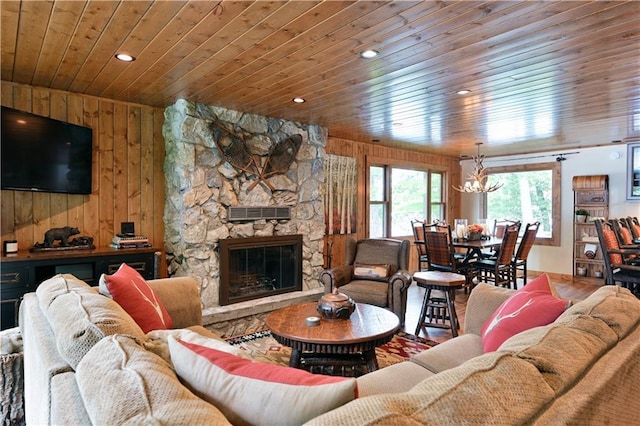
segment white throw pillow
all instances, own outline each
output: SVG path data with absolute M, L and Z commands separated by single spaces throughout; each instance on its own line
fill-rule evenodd
M 247 360 L 225 352 L 195 344 L 177 340 L 169 336 L 169 346 L 176 373 L 187 386 L 197 395 L 216 406 L 232 424 L 299 425 L 317 416 L 340 406 L 354 399 L 356 395 L 356 379 L 312 374 L 303 370 Z

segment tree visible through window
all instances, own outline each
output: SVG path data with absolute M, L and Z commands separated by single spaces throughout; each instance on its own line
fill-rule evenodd
M 410 221 L 417 219 L 431 221 L 437 219 L 444 220 L 445 204 L 443 197 L 444 173 L 427 170 L 420 170 L 387 166 L 370 166 L 369 171 L 369 234 L 370 238 L 411 236 L 413 232 Z
M 526 224 L 537 221 L 541 223 L 537 236 L 536 243 L 540 244 L 559 245 L 560 231 L 560 168 L 557 162 L 531 165 L 513 166 L 487 169 L 492 182 L 500 181 L 504 184 L 499 190 L 486 194 L 485 215 L 491 220 L 513 219 L 522 221 L 523 229 Z

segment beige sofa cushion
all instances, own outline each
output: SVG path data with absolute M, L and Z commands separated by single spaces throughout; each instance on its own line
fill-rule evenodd
M 76 375 L 79 388 L 92 424 L 101 425 L 142 424 L 189 424 L 196 425 L 213 424 L 217 425 L 230 424 L 218 409 L 190 393 L 180 382 L 171 368 L 158 357 L 139 346 L 134 339 L 124 336 L 108 336 L 93 347 L 78 365 Z
M 70 274 L 59 274 L 44 281 L 37 287 L 36 292 L 40 306 L 44 312 L 58 296 L 66 294 L 72 291 L 83 293 L 94 293 L 96 290 L 83 281 Z
M 640 322 L 640 301 L 629 292 L 616 286 L 605 286 L 596 291 L 591 297 L 567 310 L 558 320 L 549 326 L 535 328 L 519 334 L 507 340 L 498 350 L 503 351 L 510 351 L 535 366 L 543 375 L 547 384 L 559 394 L 579 381 L 586 370 L 613 347 L 623 338 L 637 327 Z
M 87 425 L 91 423 L 88 415 L 83 404 L 81 403 L 82 399 L 76 381 L 76 377 L 74 372 L 65 372 L 56 375 L 51 378 L 50 407 L 51 418 L 47 423 L 54 425 Z M 44 405 L 43 400 L 38 401 Z
M 190 277 L 174 277 L 146 281 L 149 285 L 156 293 L 160 298 L 165 307 L 170 314 L 173 321 L 173 328 L 184 328 L 196 325 L 202 325 L 202 304 L 200 299 L 199 288 L 195 280 Z
M 107 335 L 120 334 L 133 336 L 142 342 L 145 336 L 141 329 L 125 311 L 114 301 L 99 294 L 95 288 L 79 285 L 76 278 L 68 275 L 59 275 L 41 283 L 36 292 L 40 306 L 49 323 L 56 334 L 56 345 L 61 356 L 75 369 L 82 358 L 94 345 Z
M 358 397 L 363 397 L 377 394 L 406 392 L 423 380 L 435 374 L 428 370 L 413 362 L 405 361 L 375 371 L 361 376 L 357 378 Z
M 542 376 L 533 365 L 508 353 L 494 352 L 475 358 L 456 368 L 447 370 L 423 380 L 408 392 L 396 394 L 383 394 L 360 398 L 344 406 L 309 421 L 307 425 L 380 425 L 384 424 L 403 425 L 418 425 L 431 424 L 438 425 L 489 424 L 504 425 L 523 424 L 554 396 L 553 391 L 547 386 Z
M 487 319 L 497 310 L 502 303 L 515 293 L 515 290 L 499 287 L 489 284 L 483 283 L 479 283 L 471 292 L 465 313 L 464 330 L 464 334 L 474 334 L 480 336 L 482 327 Z
M 482 340 L 480 336 L 473 334 L 464 334 L 414 355 L 409 360 L 432 372 L 437 373 L 457 366 L 471 359 L 483 354 Z

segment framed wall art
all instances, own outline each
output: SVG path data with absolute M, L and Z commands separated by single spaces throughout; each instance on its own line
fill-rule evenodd
M 638 143 L 628 143 L 628 152 L 627 159 L 628 157 L 627 176 L 627 200 L 635 200 L 640 201 L 640 142 Z

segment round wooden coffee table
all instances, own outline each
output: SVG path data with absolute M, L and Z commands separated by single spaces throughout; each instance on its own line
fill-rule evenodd
M 290 367 L 310 369 L 315 366 L 325 367 L 330 366 L 341 368 L 365 365 L 368 373 L 379 369 L 374 348 L 390 341 L 400 326 L 399 318 L 392 312 L 376 306 L 357 303 L 356 308 L 348 320 L 328 320 L 322 319 L 319 325 L 309 326 L 305 324 L 305 318 L 318 315 L 315 301 L 286 307 L 272 312 L 266 319 L 266 324 L 278 342 L 292 348 Z

